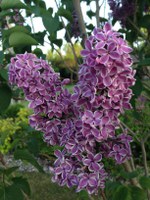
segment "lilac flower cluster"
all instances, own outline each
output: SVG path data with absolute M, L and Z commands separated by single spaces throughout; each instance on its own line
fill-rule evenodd
M 61 81 L 59 74 L 54 72 L 51 66 L 48 65 L 46 61 L 39 59 L 34 54 L 28 54 L 18 55 L 11 59 L 11 63 L 9 69 L 9 80 L 11 84 L 15 84 L 24 91 L 26 98 L 29 102 L 29 107 L 33 110 L 34 114 L 30 118 L 30 125 L 36 129 L 44 132 L 44 140 L 50 145 L 58 145 L 63 149 L 55 151 L 56 160 L 50 170 L 54 174 L 53 181 L 69 187 L 76 186 L 78 191 L 85 189 L 89 194 L 96 193 L 100 187 L 102 190 L 105 186 L 105 182 L 108 175 L 107 170 L 104 165 L 106 160 L 114 160 L 116 164 L 120 164 L 130 157 L 130 143 L 133 139 L 126 133 L 116 134 L 115 131 L 119 126 L 119 115 L 126 109 L 131 109 L 130 100 L 133 92 L 128 88 L 133 85 L 135 81 L 134 77 L 135 71 L 131 69 L 132 61 L 129 53 L 133 50 L 127 44 L 119 35 L 120 34 L 112 30 L 111 26 L 107 23 L 102 30 L 98 28 L 94 30 L 93 35 L 86 40 L 85 49 L 80 52 L 83 57 L 83 63 L 79 71 L 79 82 L 75 85 L 73 94 L 71 94 L 63 86 L 69 83 L 68 79 Z
M 136 5 L 134 0 L 108 0 L 108 3 L 112 12 L 113 13 L 111 13 L 113 17 L 115 20 L 119 20 L 120 21 L 122 26 L 126 26 L 127 20 L 128 17 L 133 15 L 135 11 L 135 5 Z

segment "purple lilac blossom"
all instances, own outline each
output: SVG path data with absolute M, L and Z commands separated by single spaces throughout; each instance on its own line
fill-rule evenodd
M 113 18 L 117 21 L 120 21 L 122 26 L 124 27 L 126 26 L 128 17 L 133 16 L 134 12 L 135 14 L 136 8 L 136 1 L 134 0 L 108 0 L 108 3 L 110 7 L 110 9 L 112 12 L 111 14 Z
M 98 28 L 94 30 L 93 35 L 88 38 L 85 44 L 85 49 L 80 52 L 83 57 L 83 63 L 80 68 L 79 73 L 79 80 L 74 89 L 74 93 L 70 94 L 68 90 L 64 88 L 64 85 L 69 83 L 68 79 L 61 81 L 59 74 L 54 72 L 52 68 L 46 61 L 39 59 L 34 55 L 29 53 L 22 54 L 12 58 L 9 68 L 9 79 L 10 83 L 16 85 L 24 91 L 26 98 L 29 102 L 29 106 L 33 111 L 33 115 L 30 116 L 30 125 L 36 129 L 43 132 L 44 141 L 49 145 L 59 145 L 63 150 L 55 150 L 56 160 L 50 170 L 53 174 L 52 180 L 60 185 L 66 185 L 69 187 L 76 186 L 78 191 L 85 189 L 90 194 L 97 193 L 99 188 L 103 189 L 105 186 L 105 182 L 108 176 L 107 169 L 104 165 L 104 161 L 111 159 L 117 164 L 121 164 L 131 156 L 130 145 L 132 138 L 125 132 L 118 135 L 115 130 L 119 128 L 119 121 L 118 117 L 127 109 L 132 108 L 129 102 L 132 96 L 132 90 L 128 88 L 135 84 L 134 76 L 135 72 L 131 67 L 132 61 L 129 54 L 132 50 L 117 32 L 113 31 L 110 24 L 106 23 L 103 29 Z

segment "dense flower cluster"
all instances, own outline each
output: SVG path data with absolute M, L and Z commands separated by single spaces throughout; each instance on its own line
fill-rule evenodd
M 9 77 L 10 83 L 14 84 L 23 89 L 27 100 L 30 102 L 29 107 L 35 112 L 30 118 L 30 125 L 36 129 L 44 132 L 44 140 L 50 145 L 58 145 L 62 147 L 63 151 L 57 150 L 55 152 L 56 160 L 50 170 L 54 174 L 53 181 L 57 182 L 61 185 L 76 186 L 78 191 L 85 189 L 90 193 L 97 193 L 98 188 L 104 188 L 106 179 L 108 175 L 107 170 L 104 165 L 106 160 L 114 160 L 116 164 L 120 164 L 130 157 L 130 143 L 132 139 L 127 133 L 116 134 L 115 131 L 119 126 L 119 115 L 126 109 L 132 108 L 129 102 L 133 92 L 128 88 L 133 85 L 135 81 L 134 77 L 135 71 L 131 69 L 132 61 L 129 54 L 132 50 L 127 44 L 119 35 L 120 34 L 112 30 L 111 26 L 107 22 L 103 30 L 98 28 L 94 30 L 93 35 L 87 39 L 85 45 L 86 48 L 80 52 L 83 57 L 83 63 L 79 71 L 79 82 L 75 85 L 73 94 L 70 94 L 63 86 L 70 81 L 67 79 L 61 81 L 58 73 L 55 73 L 51 67 L 43 59 L 38 59 L 35 55 L 31 54 L 18 55 L 11 59 L 11 63 L 9 69 Z
M 114 19 L 120 21 L 122 25 L 122 26 L 126 26 L 127 20 L 128 17 L 133 15 L 135 11 L 135 0 L 108 0 L 108 3 L 112 12 L 113 13 L 111 13 Z

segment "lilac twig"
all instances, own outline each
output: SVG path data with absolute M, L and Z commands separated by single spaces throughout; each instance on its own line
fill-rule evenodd
M 87 37 L 86 30 L 86 29 L 82 13 L 80 2 L 80 0 L 73 0 L 74 7 L 78 17 L 79 26 L 82 36 L 83 40 L 82 44 L 83 42 L 83 46 Z

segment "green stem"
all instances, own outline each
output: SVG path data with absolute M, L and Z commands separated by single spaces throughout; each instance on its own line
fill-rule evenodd
M 5 174 L 3 172 L 2 178 L 4 190 L 4 200 L 5 200 L 5 195 L 6 197 L 5 190 Z
M 147 162 L 147 156 L 145 148 L 145 143 L 143 139 L 141 139 L 141 145 L 143 160 L 144 166 L 145 176 L 148 177 L 149 177 L 148 167 Z M 150 200 L 150 192 L 148 189 L 147 192 L 147 199 Z
M 135 137 L 138 142 L 140 142 L 139 138 L 135 135 L 137 134 L 131 130 L 124 122 L 120 121 L 121 128 L 125 127 L 132 135 L 133 136 Z

